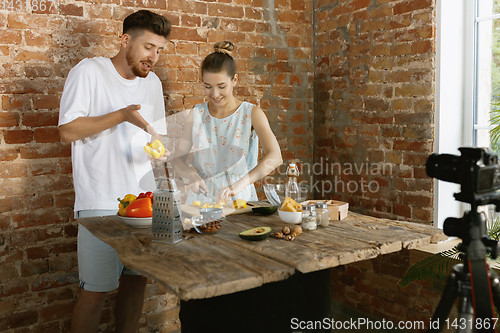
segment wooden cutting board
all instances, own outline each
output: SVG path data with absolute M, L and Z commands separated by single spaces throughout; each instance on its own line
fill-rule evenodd
M 266 203 L 254 202 L 247 202 L 247 207 L 242 209 L 236 209 L 229 205 L 226 205 L 223 209 L 223 214 L 226 216 L 230 215 L 243 214 L 252 212 L 252 208 L 261 206 L 266 205 L 270 205 Z M 201 214 L 199 212 L 200 208 L 192 205 L 187 205 L 187 204 L 181 206 L 182 212 L 187 215 L 186 217 L 196 216 Z

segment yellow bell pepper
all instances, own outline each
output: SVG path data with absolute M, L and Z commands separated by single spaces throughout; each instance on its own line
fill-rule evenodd
M 123 199 L 118 198 L 116 199 L 120 202 L 119 204 L 119 208 L 118 215 L 126 217 L 127 215 L 126 210 L 127 206 L 135 200 L 136 200 L 137 197 L 135 195 L 131 194 L 127 194 Z
M 154 159 L 158 159 L 162 157 L 165 153 L 165 149 L 163 145 L 159 140 L 156 140 L 151 143 L 145 146 L 144 147 L 145 152 Z

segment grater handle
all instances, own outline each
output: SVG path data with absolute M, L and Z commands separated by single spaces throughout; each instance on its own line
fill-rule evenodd
M 178 190 L 175 180 L 172 178 L 165 178 L 161 177 L 158 183 L 157 190 L 161 190 L 176 191 Z M 166 186 L 165 184 L 166 182 Z M 165 189 L 164 187 L 165 185 Z

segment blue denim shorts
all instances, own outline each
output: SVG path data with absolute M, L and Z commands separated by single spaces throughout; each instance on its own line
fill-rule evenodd
M 78 241 L 77 245 L 80 286 L 85 290 L 95 292 L 108 292 L 118 288 L 121 274 L 136 275 L 140 275 L 124 267 L 124 266 L 118 258 L 116 251 L 109 245 L 93 235 L 83 226 L 78 224 Z M 115 215 L 118 211 L 108 210 L 86 210 L 76 212 L 75 218 Z

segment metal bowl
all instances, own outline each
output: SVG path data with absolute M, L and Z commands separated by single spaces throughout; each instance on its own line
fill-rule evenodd
M 200 215 L 202 215 L 204 220 L 216 220 L 221 218 L 222 216 L 223 210 L 220 208 L 216 208 L 210 207 L 212 208 L 204 208 L 200 209 Z

